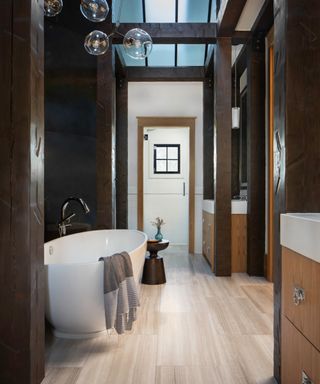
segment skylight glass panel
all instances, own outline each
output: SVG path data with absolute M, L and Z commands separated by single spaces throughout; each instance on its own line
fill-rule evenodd
M 146 21 L 147 23 L 154 22 L 175 22 L 175 0 L 145 0 L 145 5 Z
M 122 45 L 117 45 L 117 49 L 119 53 L 119 54 L 122 58 L 124 60 L 125 66 L 145 66 L 145 60 L 136 60 L 132 58 L 126 54 Z
M 120 22 L 126 22 L 130 23 L 137 22 L 143 22 L 143 15 L 142 0 L 123 0 L 123 5 L 122 3 L 120 18 Z M 115 0 L 113 3 L 113 13 L 112 18 L 114 23 L 118 21 L 119 15 L 119 9 L 121 1 L 119 0 Z
M 178 45 L 178 63 L 177 61 L 178 66 L 203 66 L 204 64 L 205 52 L 205 44 L 198 44 L 192 45 L 180 44 L 182 45 Z
M 209 8 L 209 0 L 179 0 L 178 5 L 178 22 L 207 22 L 208 18 Z M 212 1 L 215 2 L 215 0 Z
M 150 55 L 148 58 L 148 65 L 154 67 L 171 67 L 175 65 L 175 45 L 154 44 Z

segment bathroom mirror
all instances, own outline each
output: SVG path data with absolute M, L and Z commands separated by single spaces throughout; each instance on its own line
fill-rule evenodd
M 240 185 L 240 189 L 247 189 L 247 90 L 246 88 L 241 92 L 240 99 L 240 152 L 239 173 Z

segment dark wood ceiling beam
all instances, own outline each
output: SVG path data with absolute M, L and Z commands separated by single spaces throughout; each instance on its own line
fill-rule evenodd
M 218 15 L 218 26 L 217 30 L 219 36 L 226 37 L 231 37 L 234 32 L 244 7 L 246 3 L 246 0 L 223 0 L 221 2 L 220 9 Z
M 124 23 L 119 26 L 118 32 L 124 35 L 125 33 L 134 28 L 140 28 L 149 33 L 152 38 L 154 43 L 162 44 L 189 43 L 187 44 L 210 43 L 216 40 L 216 23 Z M 113 44 L 121 44 L 123 39 L 122 36 L 116 35 L 113 38 Z M 104 26 L 102 25 L 102 30 Z
M 124 23 L 119 26 L 119 33 L 123 34 L 123 35 L 131 29 L 136 28 L 141 28 L 150 34 L 155 44 L 215 44 L 217 40 L 217 23 L 134 23 Z M 231 35 L 233 44 L 245 44 L 251 36 L 251 31 L 234 31 Z M 112 42 L 114 44 L 122 44 L 123 37 L 119 35 L 114 35 Z M 103 25 L 101 25 L 101 30 L 103 30 Z
M 203 67 L 172 67 L 168 68 L 156 67 L 127 67 L 128 81 L 203 81 L 205 77 L 205 72 Z
M 245 44 L 250 40 L 252 36 L 252 32 L 250 31 L 234 31 L 232 35 L 232 44 L 235 45 L 241 44 Z

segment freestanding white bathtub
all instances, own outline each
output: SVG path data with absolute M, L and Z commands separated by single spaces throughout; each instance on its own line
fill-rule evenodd
M 147 237 L 145 233 L 133 230 L 98 230 L 84 232 L 59 238 L 44 244 L 46 280 L 46 317 L 53 327 L 54 336 L 68 338 L 84 338 L 95 337 L 106 331 L 104 307 L 103 276 L 103 262 L 97 260 L 101 257 L 110 256 L 117 252 L 126 251 L 130 254 L 132 262 L 134 275 L 137 285 L 141 281 L 146 249 Z

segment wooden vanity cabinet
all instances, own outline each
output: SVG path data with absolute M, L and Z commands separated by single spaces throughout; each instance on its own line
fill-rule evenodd
M 232 232 L 231 236 L 232 242 L 231 246 L 232 260 L 232 273 L 245 273 L 247 270 L 247 215 L 241 214 L 232 214 Z M 213 214 L 203 210 L 203 218 L 202 222 L 203 226 L 202 231 L 203 234 L 202 249 L 203 254 L 211 266 L 212 270 L 214 270 L 214 214 Z
M 214 214 L 209 213 L 205 211 L 203 211 L 202 230 L 203 237 L 202 246 L 202 250 L 203 254 L 209 263 L 213 271 L 214 269 Z
M 285 247 L 282 247 L 282 334 L 281 338 L 282 350 L 282 384 L 294 384 L 307 383 L 320 384 L 320 264 L 297 253 Z M 303 374 L 311 381 L 303 381 Z
M 282 330 L 281 343 L 282 355 L 281 362 L 282 360 L 281 370 L 282 384 L 320 384 L 320 353 L 288 319 L 284 316 L 282 316 Z M 303 374 L 306 380 L 303 382 Z M 307 378 L 312 381 L 307 382 Z
M 231 246 L 232 268 L 232 273 L 247 273 L 247 215 L 243 214 L 232 214 L 231 229 L 232 227 L 231 242 L 232 240 Z

